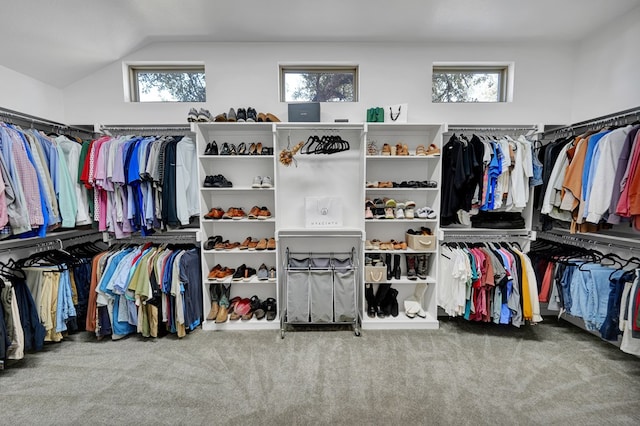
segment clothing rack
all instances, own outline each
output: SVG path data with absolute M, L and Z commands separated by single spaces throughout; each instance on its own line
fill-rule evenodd
M 58 133 L 63 133 L 66 131 L 73 131 L 81 133 L 88 136 L 93 137 L 94 133 L 89 127 L 85 128 L 82 127 L 69 125 L 49 120 L 28 114 L 5 108 L 0 107 L 0 120 L 24 127 L 24 126 L 35 127 L 42 130 L 52 131 Z
M 104 233 L 103 241 L 107 243 L 111 246 L 115 244 L 143 244 L 151 242 L 151 243 L 180 244 L 196 244 L 198 240 L 197 237 L 198 232 L 189 232 L 187 233 L 165 233 L 146 236 L 137 235 L 126 238 L 116 239 L 111 236 L 107 233 Z
M 441 240 L 453 240 L 463 242 L 481 242 L 484 240 L 496 240 L 507 241 L 511 239 L 520 238 L 527 239 L 531 239 L 531 234 L 528 230 L 524 232 L 505 234 L 506 233 L 498 234 L 479 234 L 475 233 L 457 234 L 445 233 L 441 236 L 444 238 L 438 238 Z
M 495 132 L 508 133 L 528 131 L 532 131 L 535 133 L 540 133 L 542 126 L 538 125 L 489 125 L 485 126 L 481 125 L 450 125 L 445 129 L 444 133 L 463 132 Z
M 139 134 L 170 135 L 185 135 L 194 133 L 189 125 L 174 124 L 164 125 L 105 125 L 101 124 L 97 127 L 96 132 L 106 134 L 110 136 L 121 135 L 126 135 L 134 133 Z
M 579 122 L 565 126 L 553 128 L 544 131 L 544 137 L 554 136 L 560 134 L 572 134 L 578 131 L 582 131 L 600 128 L 609 125 L 624 125 L 640 120 L 640 106 L 610 114 Z
M 37 248 L 41 245 L 51 242 L 56 242 L 67 243 L 74 241 L 75 244 L 95 238 L 99 235 L 96 230 L 76 230 L 72 231 L 62 231 L 57 233 L 53 233 L 43 238 L 41 237 L 34 237 L 26 239 L 13 239 L 0 242 L 0 253 L 11 252 L 22 249 L 27 249 L 31 250 L 35 247 Z
M 638 247 L 638 242 L 628 239 L 617 238 L 614 242 L 610 242 L 613 237 L 606 235 L 602 235 L 600 240 L 598 239 L 599 235 L 589 235 L 589 239 L 585 239 L 583 234 L 562 234 L 549 231 L 537 232 L 537 238 L 563 244 L 585 248 L 597 248 L 597 247 L 635 252 L 640 251 Z

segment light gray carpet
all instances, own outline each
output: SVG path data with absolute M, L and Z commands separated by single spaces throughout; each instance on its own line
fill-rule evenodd
M 419 425 L 534 424 L 592 425 L 640 424 L 640 360 L 569 324 L 546 319 L 545 323 L 520 329 L 444 320 L 439 331 L 364 331 L 360 338 L 347 331 L 291 331 L 281 340 L 278 332 L 195 332 L 181 340 L 171 337 L 145 341 L 135 336 L 121 341 L 95 341 L 85 333 L 73 336 L 0 371 L 0 424 L 342 424 Z

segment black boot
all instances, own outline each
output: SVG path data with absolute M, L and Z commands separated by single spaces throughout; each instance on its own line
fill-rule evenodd
M 397 298 L 398 292 L 395 288 L 390 287 L 386 295 L 384 300 L 382 302 L 382 310 L 385 315 L 386 316 L 398 317 L 398 305 Z
M 391 284 L 386 283 L 382 283 L 378 285 L 378 288 L 375 295 L 375 301 L 376 313 L 379 318 L 384 318 L 385 314 L 382 308 L 384 301 L 391 286 Z
M 417 280 L 416 267 L 416 255 L 405 255 L 407 266 L 407 278 L 410 280 Z
M 376 314 L 375 296 L 374 295 L 373 287 L 371 283 L 365 283 L 365 297 L 367 304 L 367 315 L 371 318 L 375 318 Z
M 393 275 L 395 279 L 400 279 L 401 277 L 401 267 L 400 265 L 401 257 L 399 254 L 395 254 L 394 257 L 394 264 Z
M 392 279 L 393 277 L 393 272 L 391 262 L 392 258 L 391 254 L 387 253 L 386 255 L 385 253 L 385 260 L 387 268 L 387 279 L 388 281 Z

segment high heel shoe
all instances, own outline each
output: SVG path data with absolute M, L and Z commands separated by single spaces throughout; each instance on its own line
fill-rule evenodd
M 255 143 L 251 143 L 250 145 L 248 154 L 251 155 L 257 155 L 256 146 L 256 144 Z
M 247 150 L 246 145 L 243 141 L 238 147 L 237 154 L 240 155 L 245 155 L 247 154 Z

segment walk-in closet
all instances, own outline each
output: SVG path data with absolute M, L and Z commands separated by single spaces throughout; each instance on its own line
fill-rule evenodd
M 0 407 L 6 424 L 149 424 L 335 424 L 640 424 L 640 382 L 640 59 L 640 0 L 575 0 L 526 2 L 329 0 L 314 5 L 289 0 L 228 2 L 162 0 L 41 2 L 26 0 L 4 5 L 0 75 Z

